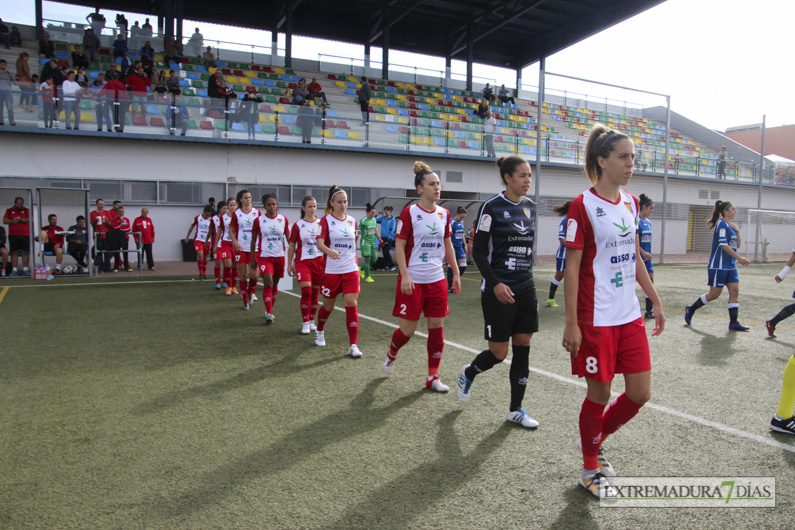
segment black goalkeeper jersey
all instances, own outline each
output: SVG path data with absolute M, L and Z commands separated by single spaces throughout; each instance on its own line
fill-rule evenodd
M 484 202 L 480 210 L 474 242 L 473 255 L 483 277 L 482 290 L 491 290 L 499 283 L 504 283 L 515 292 L 524 291 L 535 287 L 532 271 L 532 252 L 535 230 L 535 204 L 528 197 L 522 197 L 518 203 L 514 203 L 505 197 L 504 192 Z

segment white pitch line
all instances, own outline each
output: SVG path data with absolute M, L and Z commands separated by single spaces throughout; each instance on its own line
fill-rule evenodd
M 188 280 L 151 280 L 145 281 L 123 280 L 112 282 L 100 282 L 78 283 L 57 283 L 49 282 L 40 284 L 20 285 L 7 285 L 10 289 L 25 288 L 61 287 L 84 286 L 106 286 L 129 285 L 145 284 L 164 283 L 175 283 L 192 282 L 197 280 L 190 279 Z
M 746 432 L 721 423 L 712 421 L 648 401 L 644 406 L 663 413 L 691 422 L 718 430 L 725 433 L 767 445 L 779 449 L 795 453 L 795 446 L 784 443 L 755 434 Z M 580 380 L 564 376 L 529 366 L 530 371 L 542 376 L 579 387 L 587 388 L 586 383 Z M 359 313 L 358 317 L 378 323 L 396 330 L 399 326 L 393 323 Z M 480 351 L 445 339 L 445 344 L 474 354 L 480 353 Z M 287 291 L 282 292 L 300 299 L 300 295 Z M 427 338 L 427 334 L 418 331 L 414 334 Z M 618 397 L 618 393 L 612 392 L 613 397 Z M 510 364 L 510 358 L 503 361 Z M 344 308 L 336 307 L 340 311 L 344 311 Z

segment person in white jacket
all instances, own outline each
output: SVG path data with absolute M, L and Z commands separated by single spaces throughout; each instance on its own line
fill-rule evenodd
M 80 120 L 79 97 L 82 93 L 82 87 L 75 80 L 75 72 L 69 71 L 67 80 L 62 83 L 62 90 L 64 102 L 64 108 L 66 124 L 66 129 L 71 129 L 70 117 L 73 112 L 75 117 L 74 127 L 75 131 L 79 129 Z

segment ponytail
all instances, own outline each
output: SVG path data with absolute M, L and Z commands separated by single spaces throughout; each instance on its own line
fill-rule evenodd
M 717 200 L 711 217 L 707 224 L 713 229 L 714 229 L 718 221 L 723 215 L 726 209 L 732 206 L 732 203 L 729 201 L 725 201 Z

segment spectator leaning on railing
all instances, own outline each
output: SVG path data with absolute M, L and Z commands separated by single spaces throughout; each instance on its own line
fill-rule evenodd
M 11 91 L 16 82 L 11 74 L 7 70 L 7 61 L 4 59 L 0 59 L 0 126 L 4 125 L 4 118 L 3 114 L 6 107 L 8 111 L 9 124 L 13 126 L 15 125 L 13 107 L 13 95 Z
M 16 71 L 17 77 L 16 81 L 21 92 L 19 106 L 29 112 L 33 110 L 31 106 L 32 104 L 32 96 L 35 92 L 35 89 L 32 85 L 32 81 L 28 61 L 29 56 L 27 52 L 21 52 L 16 62 Z
M 109 133 L 112 129 L 112 122 L 110 116 L 110 107 L 108 104 L 106 95 L 98 96 L 107 83 L 105 82 L 104 74 L 100 73 L 92 85 L 91 89 L 95 99 L 95 118 L 97 125 L 97 132 L 102 131 L 103 121 Z
M 43 81 L 38 89 L 42 96 L 43 110 L 43 118 L 45 128 L 53 128 L 56 116 L 55 96 L 57 89 L 54 83 L 51 74 L 47 76 L 42 76 Z
M 114 71 L 111 74 L 111 78 L 97 94 L 97 97 L 107 97 L 107 103 L 110 107 L 114 125 L 117 132 L 124 132 L 125 119 L 128 102 L 127 90 L 126 85 L 119 81 L 118 77 L 118 73 Z
M 362 111 L 362 125 L 365 125 L 369 119 L 369 103 L 372 96 L 370 87 L 366 77 L 362 76 L 361 79 L 361 86 L 359 90 L 358 97 L 361 113 Z
M 83 89 L 75 80 L 75 72 L 69 71 L 67 80 L 63 82 L 62 88 L 64 100 L 65 124 L 66 129 L 71 129 L 71 123 L 70 118 L 73 113 L 75 118 L 74 125 L 75 130 L 79 129 L 80 120 L 79 97 L 83 94 Z
M 138 104 L 142 117 L 146 112 L 146 102 L 147 88 L 151 86 L 151 83 L 149 79 L 145 74 L 143 69 L 140 65 L 138 68 L 137 74 L 128 76 L 125 80 L 125 82 L 132 90 L 132 103 L 131 112 L 135 115 L 135 108 Z

